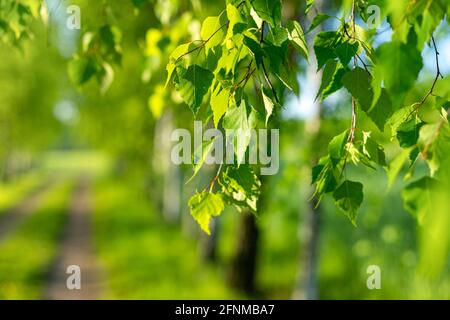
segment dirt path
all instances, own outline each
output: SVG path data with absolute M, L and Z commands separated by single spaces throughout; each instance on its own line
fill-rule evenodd
M 50 273 L 50 278 L 45 296 L 45 299 L 60 300 L 76 300 L 80 299 L 87 300 L 97 299 L 101 297 L 103 285 L 100 279 L 100 275 L 92 247 L 90 196 L 90 185 L 88 180 L 83 177 L 80 181 L 73 198 L 65 231 L 59 251 L 59 255 Z M 81 273 L 81 289 L 68 290 L 66 283 L 69 277 L 75 273 L 66 273 L 68 266 L 79 266 Z
M 33 191 L 22 201 L 17 205 L 7 212 L 0 216 L 0 243 L 6 239 L 21 223 L 25 221 L 27 217 L 34 213 L 38 208 L 42 200 L 45 196 L 47 191 L 49 190 L 53 183 L 51 182 L 46 182 Z

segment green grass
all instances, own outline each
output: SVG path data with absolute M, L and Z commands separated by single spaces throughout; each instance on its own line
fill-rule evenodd
M 20 201 L 25 198 L 28 193 L 33 189 L 39 186 L 42 182 L 43 176 L 35 172 L 33 172 L 19 179 L 9 183 L 4 183 L 0 184 L 0 215 L 10 209 Z
M 62 232 L 73 184 L 65 182 L 57 185 L 46 195 L 39 209 L 34 213 L 4 242 L 0 244 L 0 299 L 36 299 L 41 298 L 50 265 L 53 261 L 58 249 L 58 241 Z
M 140 191 L 118 182 L 104 181 L 97 184 L 95 194 L 95 233 L 96 245 L 100 258 L 100 263 L 107 275 L 109 290 L 105 298 L 118 299 L 225 299 L 235 297 L 225 286 L 221 273 L 213 267 L 200 261 L 198 239 L 184 237 L 179 227 L 165 224 L 146 199 L 142 197 Z

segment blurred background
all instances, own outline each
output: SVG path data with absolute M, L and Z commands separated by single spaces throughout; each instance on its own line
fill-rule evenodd
M 224 2 L 192 0 L 120 1 L 71 1 L 81 7 L 82 27 L 95 30 L 104 24 L 119 25 L 122 34 L 120 66 L 114 68 L 114 80 L 106 92 L 102 93 L 102 85 L 93 80 L 79 88 L 68 77 L 67 66 L 72 56 L 78 52 L 82 36 L 80 31 L 66 29 L 68 1 L 48 0 L 48 23 L 34 22 L 30 31 L 31 37 L 17 47 L 1 42 L 0 47 L 0 299 L 72 298 L 74 294 L 65 289 L 66 266 L 81 265 L 82 288 L 77 297 L 101 299 L 291 299 L 450 299 L 450 267 L 447 248 L 437 237 L 427 237 L 415 218 L 404 210 L 400 194 L 405 181 L 397 181 L 389 192 L 386 172 L 352 168 L 351 175 L 365 182 L 365 200 L 355 228 L 328 198 L 316 209 L 311 201 L 311 167 L 325 151 L 329 139 L 346 128 L 350 120 L 349 97 L 340 90 L 322 103 L 313 102 L 321 80 L 314 59 L 309 66 L 299 59 L 298 75 L 301 91 L 298 96 L 287 95 L 280 115 L 280 170 L 277 175 L 264 177 L 259 215 L 247 216 L 229 207 L 214 223 L 211 237 L 204 235 L 189 213 L 187 201 L 194 192 L 209 182 L 214 168 L 204 170 L 192 183 L 186 184 L 193 167 L 173 165 L 170 160 L 170 134 L 174 128 L 193 129 L 192 113 L 170 89 L 164 90 L 166 59 L 176 45 L 198 34 L 202 18 L 223 11 Z M 423 54 L 424 68 L 409 100 L 417 102 L 428 89 L 435 75 L 434 52 L 428 47 Z M 442 24 L 435 35 L 442 58 L 441 72 L 446 76 L 450 70 L 448 54 L 450 48 L 449 25 Z M 384 142 L 388 158 L 392 159 L 401 150 L 391 139 L 389 130 L 383 135 L 361 114 L 360 121 Z M 285 17 L 298 19 L 305 27 L 309 22 L 297 0 L 284 2 Z M 371 290 L 367 288 L 368 266 L 379 266 L 381 273 L 381 290 Z M 339 16 L 341 1 L 317 1 L 316 8 Z M 450 81 L 445 77 L 437 87 L 442 96 L 450 97 Z M 391 38 L 383 22 L 378 42 Z M 437 224 L 450 225 L 445 214 L 436 218 Z M 448 197 L 442 197 L 442 208 L 448 208 Z M 427 169 L 418 167 L 419 174 Z

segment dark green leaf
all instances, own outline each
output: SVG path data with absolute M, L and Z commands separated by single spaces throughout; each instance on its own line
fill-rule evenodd
M 363 201 L 363 185 L 358 182 L 354 182 L 346 180 L 334 191 L 333 196 L 337 205 L 339 206 L 351 221 L 356 226 L 356 219 L 357 213 Z

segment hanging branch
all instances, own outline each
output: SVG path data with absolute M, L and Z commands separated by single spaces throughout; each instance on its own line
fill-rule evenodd
M 443 79 L 444 78 L 442 73 L 441 73 L 439 61 L 439 56 L 440 54 L 437 48 L 437 47 L 434 36 L 432 36 L 431 39 L 435 53 L 436 67 L 436 75 L 433 82 L 431 87 L 427 93 L 421 101 L 413 105 L 415 106 L 413 110 L 409 116 L 408 115 L 408 119 L 411 115 L 411 114 L 416 113 L 427 100 L 430 96 L 434 94 L 434 90 L 439 78 Z
M 351 127 L 348 139 L 349 143 L 353 143 L 355 135 L 356 125 L 356 100 L 354 96 L 352 94 L 352 118 Z M 356 33 L 355 11 L 355 1 L 353 1 L 352 8 L 352 25 L 353 37 L 355 37 Z M 354 68 L 356 68 L 357 64 L 357 60 L 354 56 L 353 61 Z
M 265 79 L 271 89 L 275 99 L 278 104 L 280 102 L 277 96 L 276 90 L 275 89 L 270 79 L 264 62 L 262 58 L 261 63 Z M 260 43 L 261 45 L 264 41 L 264 33 L 265 21 L 263 21 L 261 26 L 261 30 Z

